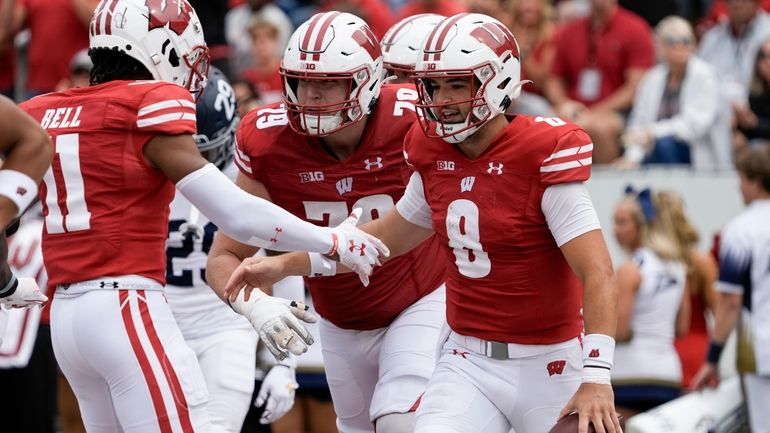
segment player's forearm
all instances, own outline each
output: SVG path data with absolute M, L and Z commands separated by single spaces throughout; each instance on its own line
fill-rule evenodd
M 331 229 L 317 226 L 302 220 L 285 210 L 267 201 L 251 195 L 240 189 L 233 183 L 211 163 L 186 176 L 177 183 L 178 190 L 205 215 L 230 237 L 245 244 L 280 251 L 310 251 L 324 253 L 329 253 L 334 246 Z
M 731 294 L 725 293 L 721 293 L 716 304 L 714 313 L 715 319 L 714 328 L 710 339 L 717 343 L 724 344 L 737 323 L 739 318 L 742 306 L 742 295 Z
M 584 283 L 583 311 L 586 334 L 603 334 L 614 338 L 616 333 L 617 319 L 617 287 L 612 272 L 598 272 L 592 272 L 585 278 Z
M 220 250 L 216 251 L 212 248 L 208 256 L 206 268 L 206 280 L 208 284 L 212 289 L 221 299 L 225 300 L 224 291 L 226 285 L 231 275 L 241 262 L 242 259 L 227 251 Z

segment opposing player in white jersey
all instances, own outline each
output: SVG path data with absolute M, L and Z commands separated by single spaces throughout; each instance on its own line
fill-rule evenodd
M 0 303 L 8 307 L 15 306 L 22 306 L 45 302 L 45 297 L 40 292 L 34 279 L 24 278 L 20 280 L 14 276 L 7 262 L 7 249 L 6 230 L 11 223 L 20 216 L 35 199 L 39 184 L 52 159 L 52 153 L 47 135 L 31 117 L 17 108 L 13 102 L 4 96 L 0 96 L 0 154 L 3 158 L 0 163 Z M 0 339 L 4 330 L 4 314 L 0 309 Z
M 381 236 L 396 257 L 435 233 L 443 253 L 439 255 L 447 271 L 447 320 L 451 330 L 416 414 L 415 433 L 510 432 L 547 433 L 560 415 L 578 411 L 581 433 L 592 423 L 598 433 L 619 431 L 610 383 L 616 321 L 616 291 L 610 259 L 593 205 L 583 183 L 590 177 L 593 144 L 585 131 L 560 119 L 524 116 L 507 117 L 504 112 L 520 92 L 520 56 L 514 36 L 497 19 L 479 14 L 458 14 L 441 21 L 427 37 L 414 73 L 424 117 L 405 134 L 404 157 L 414 171 L 402 199 L 382 217 L 362 227 Z M 262 284 L 289 274 L 306 275 L 318 267 L 306 253 L 291 253 L 283 256 L 246 261 L 234 272 L 226 290 Z
M 240 171 L 237 182 L 243 189 L 270 200 L 307 221 L 322 225 L 335 225 L 353 208 L 363 208 L 362 221 L 368 221 L 384 215 L 404 193 L 410 174 L 403 155 L 403 138 L 415 120 L 415 90 L 410 84 L 383 85 L 380 45 L 366 22 L 348 13 L 329 12 L 316 14 L 293 33 L 281 64 L 284 83 L 284 103 L 260 107 L 246 115 L 238 128 L 235 161 Z M 316 309 L 322 318 L 319 324 L 325 370 L 341 433 L 401 433 L 412 429 L 416 404 L 434 367 L 435 346 L 444 320 L 444 268 L 440 262 L 436 240 L 433 236 L 409 254 L 387 263 L 372 274 L 378 276 L 367 288 L 353 275 L 330 276 L 332 268 L 318 269 L 318 277 L 306 280 Z M 254 248 L 218 234 L 210 256 L 207 274 L 212 285 L 223 288 L 233 269 L 254 253 Z
M 747 150 L 736 157 L 736 165 L 740 178 L 740 189 L 748 208 L 728 223 L 722 232 L 719 255 L 720 270 L 717 288 L 720 293 L 715 310 L 715 321 L 711 336 L 706 362 L 693 380 L 693 387 L 701 388 L 716 378 L 718 361 L 727 337 L 738 324 L 738 350 L 737 367 L 742 376 L 748 410 L 751 433 L 770 433 L 770 424 L 768 420 L 770 396 L 770 223 L 770 145 L 764 144 Z
M 686 333 L 689 322 L 689 298 L 684 296 L 688 268 L 691 264 L 691 252 L 698 240 L 697 232 L 687 220 L 681 200 L 675 193 L 666 191 L 651 192 L 648 188 L 638 192 L 629 187 L 625 197 L 617 206 L 614 216 L 615 225 L 614 230 L 617 241 L 628 253 L 633 254 L 633 260 L 622 265 L 616 273 L 620 292 L 617 341 L 612 379 L 616 406 L 626 419 L 639 412 L 643 412 L 679 396 L 682 379 L 682 367 L 674 345 L 674 337 Z
M 248 321 L 221 302 L 205 281 L 205 270 L 207 255 L 217 228 L 182 195 L 177 193 L 170 206 L 169 235 L 166 245 L 166 296 L 175 319 L 187 343 L 195 352 L 203 374 L 209 394 L 208 410 L 212 425 L 224 432 L 238 433 L 249 408 L 254 385 L 256 353 L 258 336 Z M 194 137 L 200 153 L 230 177 L 235 178 L 235 168 L 232 162 L 235 132 L 239 119 L 235 110 L 234 92 L 224 75 L 212 66 L 208 76 L 208 83 L 197 103 L 197 132 Z M 294 384 L 292 363 L 284 360 L 286 367 L 275 371 L 286 373 L 282 376 L 272 375 L 284 379 L 280 386 L 286 389 Z
M 418 60 L 422 42 L 438 23 L 446 17 L 441 15 L 425 13 L 406 17 L 392 26 L 385 34 L 380 43 L 383 59 L 383 66 L 385 81 L 392 83 L 411 83 L 411 75 Z

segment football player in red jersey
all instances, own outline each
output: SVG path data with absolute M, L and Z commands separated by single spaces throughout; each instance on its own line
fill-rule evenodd
M 3 158 L 0 171 L 0 303 L 6 306 L 20 307 L 45 302 L 47 298 L 41 294 L 33 278 L 18 279 L 14 276 L 7 262 L 8 248 L 6 238 L 6 230 L 11 223 L 23 213 L 36 197 L 39 184 L 52 159 L 48 136 L 33 119 L 21 110 L 8 98 L 0 96 L 0 154 Z M 4 330 L 4 321 L 0 310 L 0 338 Z
M 617 293 L 612 266 L 595 211 L 584 184 L 590 175 L 593 144 L 585 131 L 558 118 L 505 116 L 505 110 L 521 90 L 519 49 L 512 35 L 499 21 L 481 14 L 461 14 L 446 18 L 427 36 L 414 74 L 424 118 L 405 137 L 405 154 L 414 171 L 404 196 L 389 213 L 363 228 L 380 237 L 397 257 L 435 232 L 442 244 L 447 263 L 447 318 L 451 330 L 443 343 L 438 364 L 419 406 L 415 431 L 420 433 L 509 432 L 546 433 L 560 416 L 576 411 L 580 417 L 580 433 L 586 433 L 590 421 L 598 433 L 621 431 L 614 412 L 610 373 L 613 359 Z M 285 275 L 306 273 L 312 267 L 308 254 L 296 253 L 268 259 L 247 261 L 235 271 L 225 291 L 266 283 Z
M 191 94 L 202 90 L 208 68 L 208 56 L 200 21 L 187 0 L 104 0 L 98 4 L 90 25 L 91 86 L 39 96 L 21 105 L 51 135 L 55 157 L 40 192 L 44 208 L 43 252 L 51 287 L 57 287 L 51 314 L 53 347 L 61 368 L 77 396 L 86 428 L 90 432 L 178 432 L 211 431 L 206 410 L 207 390 L 193 351 L 186 345 L 164 297 L 165 269 L 165 242 L 168 230 L 169 204 L 176 188 L 220 229 L 247 243 L 284 250 L 311 248 L 322 253 L 335 253 L 340 260 L 349 261 L 365 276 L 378 261 L 378 241 L 354 228 L 353 217 L 340 228 L 318 228 L 271 204 L 243 192 L 199 153 L 192 136 L 196 131 L 196 106 Z M 233 309 L 247 317 L 276 357 L 303 352 L 313 340 L 298 320 L 313 320 L 305 310 L 260 293 L 247 299 L 242 296 L 232 303 Z
M 404 161 L 402 139 L 414 122 L 417 93 L 412 85 L 381 85 L 383 62 L 378 42 L 365 22 L 349 13 L 329 12 L 315 15 L 294 32 L 281 64 L 284 87 L 284 103 L 259 107 L 244 117 L 237 132 L 235 161 L 240 170 L 237 182 L 241 188 L 275 203 L 307 221 L 323 226 L 337 225 L 352 208 L 363 208 L 363 222 L 385 215 L 402 196 L 411 173 Z M 325 268 L 321 255 L 314 255 L 314 277 L 307 281 L 316 309 L 321 314 L 320 333 L 325 369 L 341 433 L 373 432 L 398 433 L 413 430 L 413 409 L 435 365 L 435 349 L 444 317 L 444 271 L 436 239 L 431 236 L 409 253 L 376 270 L 371 287 L 364 287 L 354 275 L 333 276 L 334 267 Z M 232 271 L 257 249 L 218 233 L 210 253 L 207 271 L 209 284 L 223 289 Z

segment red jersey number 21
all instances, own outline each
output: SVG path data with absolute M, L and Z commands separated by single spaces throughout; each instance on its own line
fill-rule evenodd
M 51 168 L 46 172 L 43 180 L 46 186 L 46 192 L 45 203 L 48 213 L 45 218 L 45 226 L 48 234 L 55 234 L 69 232 L 82 231 L 90 229 L 90 214 L 85 199 L 85 191 L 79 156 L 79 134 L 66 134 L 55 137 L 55 151 L 58 156 L 54 161 Z M 61 175 L 61 182 L 57 182 L 54 172 L 54 168 L 58 168 Z M 60 204 L 64 203 L 66 207 L 66 215 L 62 210 Z

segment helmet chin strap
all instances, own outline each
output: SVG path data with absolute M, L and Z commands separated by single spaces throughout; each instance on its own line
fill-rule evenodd
M 461 143 L 478 131 L 479 126 L 475 126 L 468 128 L 470 116 L 470 114 L 462 123 L 445 124 L 437 123 L 436 132 L 446 142 L 454 144 Z M 452 131 L 461 131 L 454 134 L 452 134 Z

